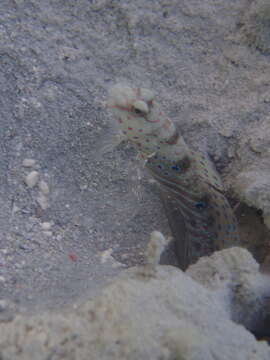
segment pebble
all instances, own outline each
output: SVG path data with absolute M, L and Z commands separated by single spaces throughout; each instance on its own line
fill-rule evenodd
M 47 198 L 42 194 L 40 194 L 40 195 L 37 199 L 37 201 L 40 206 L 42 210 L 46 210 L 49 206 Z
M 51 223 L 49 222 L 45 222 L 41 223 L 41 225 L 42 229 L 46 231 L 46 230 L 50 230 L 51 228 Z
M 112 258 L 111 254 L 113 253 L 113 249 L 111 248 L 108 249 L 104 251 L 100 254 L 101 256 L 101 262 L 102 264 L 106 262 L 110 259 L 112 259 Z
M 38 185 L 39 189 L 42 193 L 42 194 L 46 195 L 49 194 L 50 191 L 49 188 L 48 184 L 43 180 L 41 180 Z
M 39 173 L 37 171 L 33 171 L 29 173 L 25 178 L 25 182 L 28 187 L 32 188 L 37 184 L 39 176 Z
M 4 283 L 6 280 L 3 276 L 0 276 L 0 282 Z
M 25 167 L 32 167 L 36 164 L 36 160 L 32 159 L 24 159 L 22 165 Z

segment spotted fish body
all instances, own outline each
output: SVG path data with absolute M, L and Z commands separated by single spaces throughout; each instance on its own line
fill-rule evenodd
M 166 117 L 155 100 L 152 92 L 142 88 L 132 88 L 120 85 L 116 85 L 110 92 L 108 104 L 115 114 L 120 130 L 138 149 L 142 157 L 146 159 L 146 167 L 161 186 L 161 192 L 165 208 L 173 234 L 176 239 L 176 246 L 180 266 L 184 269 L 189 265 L 192 255 L 190 250 L 192 243 L 201 244 L 207 241 L 213 244 L 213 250 L 221 249 L 228 246 L 236 245 L 239 239 L 236 220 L 232 210 L 223 192 L 223 186 L 221 180 L 209 158 L 201 153 L 190 150 L 171 120 Z
M 237 245 L 239 238 L 238 239 L 237 223 L 234 214 L 226 198 L 221 191 L 210 183 L 206 181 L 205 176 L 201 177 L 196 174 L 196 157 L 190 158 L 186 158 L 176 161 L 171 161 L 156 153 L 154 156 L 149 158 L 146 164 L 147 168 L 155 179 L 161 184 L 163 202 L 173 234 L 176 239 L 176 246 L 179 262 L 184 270 L 189 265 L 192 257 L 191 248 L 191 244 L 195 244 L 196 248 L 207 241 L 212 244 L 211 251 L 218 250 L 230 246 Z M 184 219 L 180 221 L 181 216 Z

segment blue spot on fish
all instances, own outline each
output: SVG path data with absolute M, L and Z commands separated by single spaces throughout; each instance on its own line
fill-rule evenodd
M 226 227 L 226 232 L 228 233 L 232 232 L 236 230 L 236 228 L 234 224 L 228 224 Z
M 205 202 L 201 201 L 197 203 L 196 202 L 195 207 L 200 210 L 201 210 L 206 208 L 207 206 L 207 204 Z
M 176 165 L 175 165 L 171 167 L 173 169 L 171 170 L 180 171 L 180 167 Z

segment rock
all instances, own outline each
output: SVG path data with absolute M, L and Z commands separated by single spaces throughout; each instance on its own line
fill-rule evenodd
M 268 169 L 259 169 L 257 166 L 255 169 L 245 170 L 239 173 L 236 177 L 233 184 L 235 192 L 239 194 L 240 199 L 250 206 L 252 206 L 263 211 L 263 216 L 265 225 L 270 229 L 270 173 Z
M 259 342 L 244 326 L 249 327 L 253 324 L 258 329 L 258 320 L 264 313 L 264 298 L 270 295 L 269 278 L 265 279 L 258 271 L 258 265 L 246 250 L 239 248 L 233 248 L 216 253 L 210 257 L 203 258 L 196 264 L 190 267 L 186 274 L 180 270 L 171 266 L 157 266 L 155 274 L 150 277 L 142 277 L 142 268 L 133 268 L 122 272 L 120 276 L 104 289 L 100 296 L 81 305 L 55 313 L 47 313 L 33 316 L 19 315 L 10 323 L 0 324 L 0 348 L 2 357 L 22 360 L 31 358 L 43 360 L 53 356 L 54 359 L 73 359 L 88 360 L 91 353 L 91 359 L 108 360 L 124 359 L 135 360 L 144 359 L 155 360 L 160 359 L 169 360 L 174 359 L 197 360 L 244 360 L 249 359 L 270 360 L 270 347 L 263 341 Z
M 189 267 L 187 272 L 192 278 L 210 289 L 221 292 L 225 307 L 230 306 L 231 316 L 232 320 L 243 325 L 250 330 L 255 331 L 259 329 L 264 320 L 268 315 L 265 309 L 270 293 L 270 276 L 266 275 L 260 274 L 258 264 L 247 250 L 240 248 L 232 248 L 215 253 L 210 257 L 203 257 L 195 264 Z M 233 294 L 231 298 L 229 294 Z

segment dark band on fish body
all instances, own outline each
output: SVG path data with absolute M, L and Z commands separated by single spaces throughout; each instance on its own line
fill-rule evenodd
M 177 143 L 180 136 L 179 132 L 176 130 L 174 134 L 165 142 L 170 145 L 175 145 Z
M 191 164 L 191 161 L 189 157 L 188 156 L 184 156 L 181 160 L 175 162 L 175 165 L 179 166 L 182 170 L 183 171 L 187 171 Z

